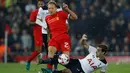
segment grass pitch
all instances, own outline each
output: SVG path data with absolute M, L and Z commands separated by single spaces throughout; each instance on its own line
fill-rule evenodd
M 41 65 L 31 64 L 31 68 L 30 71 L 27 71 L 25 68 L 25 64 L 15 63 L 10 63 L 6 64 L 0 63 L 0 73 L 38 73 L 39 72 L 41 67 L 47 68 L 46 67 L 46 65 Z M 107 72 L 105 73 L 130 73 L 130 63 L 122 63 L 118 64 L 114 63 L 109 63 L 108 65 Z M 59 65 L 58 68 L 60 69 L 62 69 L 65 68 Z M 100 73 L 100 71 L 95 71 L 97 72 L 93 72 L 96 73 Z

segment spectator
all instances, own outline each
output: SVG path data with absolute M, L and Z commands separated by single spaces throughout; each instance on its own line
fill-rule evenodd
M 116 56 L 119 56 L 121 52 L 120 49 L 120 47 L 117 43 L 115 46 L 115 52 Z
M 125 4 L 125 8 L 123 9 L 122 10 L 123 15 L 127 18 L 129 18 L 130 16 L 130 8 L 129 4 Z
M 73 2 L 71 2 L 70 5 L 71 10 L 76 12 L 76 10 L 77 8 L 75 3 Z
M 21 40 L 22 42 L 22 48 L 26 51 L 32 51 L 30 50 L 32 46 L 32 39 L 30 35 L 28 34 L 26 30 L 22 30 Z
M 107 33 L 108 31 L 107 35 L 109 38 L 116 37 L 117 33 L 116 35 L 116 23 L 115 19 L 112 19 L 109 25 L 108 26 Z
M 113 52 L 111 51 L 115 52 L 116 50 L 115 51 L 116 45 L 117 43 L 115 38 L 112 38 L 110 42 L 109 48 L 108 51 Z
M 130 42 L 130 23 L 128 23 L 128 27 L 126 32 L 126 36 L 128 39 L 129 44 Z
M 130 48 L 128 45 L 124 45 L 124 54 L 125 56 L 129 56 L 129 52 L 130 52 L 129 48 Z
M 24 51 L 25 52 L 23 48 L 22 48 L 20 43 L 19 42 L 15 43 L 11 48 L 11 52 L 13 53 L 13 56 L 19 55 L 23 55 Z
M 77 41 L 78 41 L 75 36 L 75 35 L 72 34 L 71 36 L 72 46 L 72 51 L 74 51 L 74 50 L 77 45 Z
M 80 0 L 80 5 L 81 9 L 80 7 L 78 11 L 81 15 L 81 13 L 86 13 L 88 11 L 87 8 L 87 1 L 85 0 Z
M 33 3 L 32 5 L 32 0 L 28 0 L 28 3 L 25 7 L 26 13 L 30 13 L 32 11 L 36 9 L 36 7 Z
M 10 7 L 11 6 L 16 4 L 17 2 L 17 0 L 6 0 L 5 3 L 6 8 Z
M 14 27 L 12 29 L 12 33 L 8 38 L 8 45 L 10 46 L 14 46 L 16 42 L 17 43 L 21 43 L 19 32 L 19 29 Z

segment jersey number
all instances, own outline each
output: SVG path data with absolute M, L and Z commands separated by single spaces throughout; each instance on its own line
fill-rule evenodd
M 92 59 L 87 59 L 91 67 L 95 69 L 97 68 L 97 66 L 93 66 L 94 62 L 92 62 Z

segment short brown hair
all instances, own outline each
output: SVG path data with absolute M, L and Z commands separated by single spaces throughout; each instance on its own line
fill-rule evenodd
M 106 54 L 108 47 L 105 45 L 100 45 L 102 44 L 98 45 L 98 47 L 102 48 L 102 52 L 106 52 L 104 53 Z
M 57 3 L 54 1 L 49 1 L 48 4 L 54 4 L 57 8 Z

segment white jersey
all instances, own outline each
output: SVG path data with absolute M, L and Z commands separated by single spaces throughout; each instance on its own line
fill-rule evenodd
M 79 59 L 79 60 L 81 64 L 81 66 L 84 72 L 87 73 L 91 73 L 96 70 L 100 68 L 101 68 L 101 72 L 105 72 L 106 70 L 107 64 L 106 64 L 99 60 L 100 59 L 96 57 L 96 51 L 97 49 L 95 47 L 89 46 L 89 50 L 88 48 L 89 53 L 85 58 L 81 59 Z
M 40 25 L 41 27 L 42 25 L 42 32 L 43 34 L 47 34 L 47 25 L 45 19 L 46 16 L 49 15 L 48 8 L 47 6 L 42 6 L 44 7 L 39 8 L 38 15 L 37 14 L 36 24 Z M 61 11 L 62 9 L 63 8 L 58 8 L 57 11 Z

